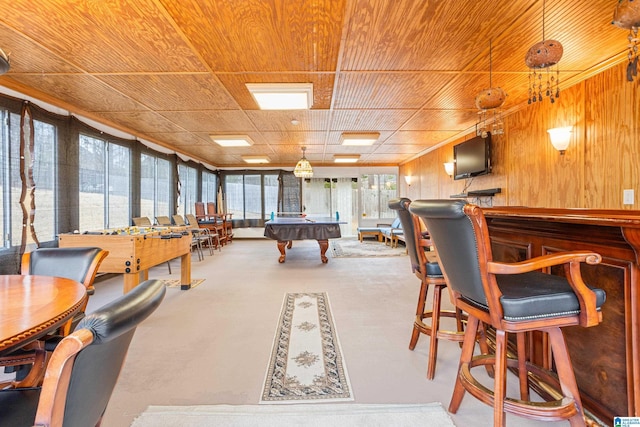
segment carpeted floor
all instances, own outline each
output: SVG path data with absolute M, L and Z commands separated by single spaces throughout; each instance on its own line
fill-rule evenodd
M 430 427 L 455 427 L 449 416 L 439 403 L 433 404 L 402 405 L 350 404 L 336 404 L 281 406 L 257 406 L 246 405 L 234 406 L 230 405 L 173 407 L 151 406 L 133 422 L 132 427 L 191 427 L 214 426 L 237 427 L 369 427 L 393 427 L 426 425 Z
M 422 336 L 413 352 L 408 349 L 420 283 L 411 272 L 408 257 L 332 258 L 327 265 L 319 262 L 317 241 L 297 241 L 296 250 L 288 253 L 286 264 L 278 263 L 279 252 L 273 240 L 236 240 L 201 262 L 192 256 L 191 277 L 207 279 L 202 285 L 186 291 L 169 287 L 160 307 L 138 327 L 121 374 L 106 411 L 102 427 L 129 427 L 135 418 L 151 406 L 241 405 L 296 407 L 300 405 L 259 405 L 279 314 L 285 293 L 327 293 L 330 297 L 332 315 L 339 332 L 340 342 L 356 404 L 422 404 L 439 401 L 446 409 L 450 400 L 460 353 L 459 344 L 442 340 L 439 345 L 435 380 L 425 380 L 429 339 Z M 458 412 L 450 417 L 458 427 L 483 427 L 492 425 L 492 409 L 467 394 Z M 88 313 L 123 293 L 122 274 L 96 282 L 96 291 L 89 301 Z M 507 425 L 520 427 L 567 426 L 567 422 L 545 423 L 523 419 L 507 414 Z M 171 276 L 164 265 L 151 269 L 148 277 L 156 279 L 178 279 L 180 275 L 179 260 L 174 260 Z M 510 375 L 509 390 L 517 395 L 517 381 Z M 334 404 L 314 403 L 320 410 Z

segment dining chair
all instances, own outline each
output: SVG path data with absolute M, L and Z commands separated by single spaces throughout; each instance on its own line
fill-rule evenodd
M 226 243 L 232 243 L 233 235 L 234 237 L 232 222 L 232 214 L 224 213 L 218 213 L 217 207 L 214 202 L 207 202 L 207 214 L 210 220 L 215 220 L 222 223 L 222 231 L 221 236 Z
M 151 221 L 148 217 L 135 217 L 131 219 L 135 227 L 152 227 L 153 225 Z
M 62 277 L 74 280 L 83 284 L 87 290 L 88 297 L 95 293 L 94 282 L 100 265 L 110 252 L 96 247 L 71 247 L 67 248 L 41 248 L 23 254 L 21 265 L 21 275 L 38 275 Z M 75 316 L 71 323 L 67 324 L 59 333 L 64 336 L 68 334 L 84 316 L 84 312 L 88 301 L 88 298 L 79 314 Z
M 93 295 L 95 291 L 93 284 L 100 265 L 109 252 L 92 246 L 84 248 L 41 248 L 23 254 L 21 264 L 21 274 L 63 277 L 74 280 L 84 285 L 88 296 Z M 0 358 L 0 366 L 4 367 L 7 372 L 16 372 L 15 380 L 7 380 L 0 383 L 0 387 L 22 387 L 39 384 L 42 380 L 47 359 L 47 352 L 51 352 L 59 340 L 59 336 L 66 336 L 72 331 L 85 315 L 88 297 L 83 306 L 73 319 L 54 333 Z
M 172 216 L 173 222 L 176 226 L 182 226 L 188 228 L 191 233 L 192 237 L 192 249 L 195 247 L 198 253 L 199 260 L 204 260 L 203 249 L 203 245 L 207 245 L 210 255 L 213 255 L 213 244 L 212 239 L 210 235 L 206 229 L 200 229 L 198 226 L 194 227 L 187 223 L 184 218 L 180 215 L 176 214 Z
M 169 216 L 156 216 L 156 225 L 166 227 L 172 226 L 173 225 L 171 219 L 170 220 Z
M 466 391 L 482 402 L 493 406 L 494 426 L 505 426 L 505 412 L 540 420 L 555 420 L 568 419 L 572 426 L 585 426 L 584 414 L 579 391 L 562 329 L 571 326 L 594 327 L 602 321 L 601 308 L 607 298 L 604 290 L 587 287 L 582 278 L 580 269 L 582 264 L 597 264 L 602 260 L 600 255 L 590 251 L 552 252 L 519 262 L 500 262 L 493 259 L 490 237 L 482 208 L 462 200 L 417 200 L 410 204 L 409 210 L 424 221 L 437 251 L 442 270 L 457 307 L 467 313 L 468 317 L 458 371 L 449 411 L 456 414 Z M 546 333 L 556 372 L 551 372 L 527 360 L 525 334 L 534 331 Z M 559 384 L 557 392 L 560 396 L 556 401 L 542 403 L 531 401 L 529 390 L 529 375 L 535 376 L 552 387 Z M 495 330 L 495 353 L 474 355 L 476 336 L 481 321 Z M 507 367 L 518 372 L 520 397 L 515 399 L 506 394 Z M 484 385 L 471 371 L 479 366 L 492 366 L 494 371 L 493 391 Z M 508 334 L 516 334 L 516 358 L 507 352 Z
M 99 426 L 122 368 L 132 338 L 138 325 L 158 308 L 165 294 L 165 284 L 158 280 L 147 280 L 125 294 L 88 315 L 80 322 L 74 332 L 60 341 L 51 357 L 42 386 L 25 389 L 12 389 L 0 390 L 0 426 L 63 426 L 78 427 Z
M 405 243 L 408 253 L 412 271 L 421 282 L 415 318 L 409 348 L 414 350 L 421 333 L 430 337 L 427 373 L 426 377 L 430 380 L 434 379 L 437 357 L 438 339 L 444 339 L 462 343 L 464 335 L 462 322 L 467 320 L 460 309 L 450 310 L 442 310 L 442 291 L 446 289 L 447 285 L 439 264 L 435 258 L 435 253 L 430 251 L 432 245 L 428 233 L 423 232 L 419 218 L 408 210 L 411 200 L 407 198 L 392 199 L 388 203 L 389 208 L 397 211 L 398 217 L 405 234 Z M 441 318 L 451 318 L 456 320 L 456 330 L 449 330 L 441 329 Z M 431 310 L 425 310 L 429 289 L 432 289 L 433 300 Z M 430 324 L 425 323 L 425 319 L 430 319 Z
M 195 216 L 200 220 L 207 220 L 209 219 L 205 211 L 205 206 L 204 202 L 195 202 L 194 206 L 195 208 Z
M 205 236 L 209 236 L 208 237 L 209 248 L 213 248 L 213 241 L 216 240 L 216 246 L 220 252 L 221 250 L 221 245 L 220 236 L 216 228 L 211 229 L 200 227 L 199 223 L 195 215 L 191 214 L 185 214 L 185 218 L 188 224 L 192 230 L 195 229 L 199 230 L 199 232 L 204 233 Z

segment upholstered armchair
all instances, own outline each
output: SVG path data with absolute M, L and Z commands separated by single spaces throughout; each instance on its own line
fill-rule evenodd
M 63 339 L 56 348 L 47 367 L 43 386 L 26 389 L 12 389 L 0 390 L 0 426 L 98 426 L 104 413 L 115 386 L 136 327 L 159 306 L 166 292 L 164 282 L 156 280 L 148 280 L 137 286 L 131 291 L 87 316 L 79 323 L 76 331 Z
M 98 269 L 109 252 L 95 247 L 85 248 L 41 248 L 22 255 L 21 274 L 63 277 L 77 281 L 85 286 L 88 296 L 92 295 L 95 290 L 93 285 Z M 0 383 L 0 387 L 11 385 L 15 387 L 30 386 L 41 382 L 46 364 L 47 351 L 52 351 L 61 336 L 66 336 L 72 331 L 85 315 L 87 301 L 76 316 L 64 326 L 58 330 L 55 335 L 30 344 L 25 348 L 16 350 L 10 354 L 0 357 L 0 367 L 17 367 L 16 381 L 7 381 Z

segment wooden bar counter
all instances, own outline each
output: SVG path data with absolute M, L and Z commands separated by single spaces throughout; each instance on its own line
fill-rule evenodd
M 590 328 L 573 327 L 563 328 L 585 408 L 605 425 L 613 425 L 613 416 L 640 416 L 640 322 L 639 302 L 640 290 L 640 211 L 624 210 L 553 209 L 516 207 L 484 208 L 495 260 L 515 261 L 559 251 L 583 249 L 600 253 L 603 259 L 601 264 L 592 266 L 583 265 L 582 271 L 586 284 L 606 290 L 607 298 L 603 308 L 603 322 L 598 326 Z M 550 361 L 544 335 L 531 336 L 529 354 L 533 361 L 548 367 Z

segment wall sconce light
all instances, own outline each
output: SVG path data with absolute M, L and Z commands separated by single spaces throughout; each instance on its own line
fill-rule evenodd
M 567 127 L 563 127 L 550 129 L 548 131 L 551 142 L 552 145 L 563 155 L 565 151 L 568 147 L 571 139 L 572 125 Z
M 411 186 L 412 178 L 413 177 L 409 175 L 405 175 L 404 177 L 405 181 L 408 186 Z
M 454 169 L 454 163 L 452 162 L 448 162 L 444 163 L 444 168 L 447 175 L 451 177 L 452 175 L 453 177 Z

